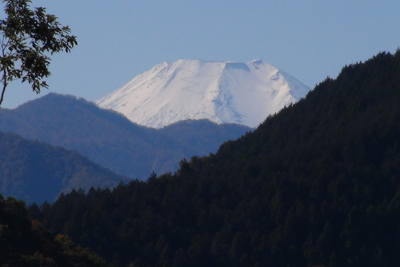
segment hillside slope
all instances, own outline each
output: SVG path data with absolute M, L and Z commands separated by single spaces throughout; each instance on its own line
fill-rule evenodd
M 76 241 L 91 247 L 105 258 L 114 259 L 122 266 L 131 263 L 138 266 L 397 266 L 400 261 L 400 204 L 400 51 L 393 55 L 382 52 L 366 62 L 344 67 L 336 79 L 327 79 L 321 83 L 302 100 L 270 117 L 254 131 L 237 140 L 224 143 L 215 155 L 181 161 L 180 168 L 175 175 L 167 174 L 150 178 L 147 183 L 135 181 L 119 186 L 112 192 L 104 190 L 93 190 L 86 194 L 67 194 L 41 212 L 44 223 L 56 231 L 64 231 Z M 87 220 L 83 224 L 78 218 Z
M 189 158 L 195 155 L 200 156 L 215 152 L 224 141 L 236 139 L 252 129 L 242 125 L 219 125 L 206 121 L 183 122 L 158 130 L 137 125 L 131 122 L 123 116 L 113 111 L 101 109 L 94 104 L 82 99 L 77 99 L 72 96 L 66 96 L 54 94 L 49 94 L 41 98 L 27 103 L 12 110 L 0 109 L 0 130 L 8 132 L 14 132 L 28 139 L 36 139 L 54 145 L 77 151 L 96 163 L 106 167 L 115 172 L 132 178 L 147 179 L 152 171 L 158 173 L 173 172 L 177 170 L 179 162 L 184 157 Z
M 130 179 L 118 175 L 90 161 L 85 157 L 74 151 L 69 151 L 60 147 L 55 147 L 36 141 L 29 141 L 15 134 L 0 132 L 0 194 L 7 196 L 12 196 L 30 203 L 34 202 L 41 203 L 45 201 L 53 202 L 60 193 L 67 193 L 74 189 L 78 190 L 80 188 L 87 190 L 92 187 L 109 188 L 114 187 L 122 181 L 126 182 Z

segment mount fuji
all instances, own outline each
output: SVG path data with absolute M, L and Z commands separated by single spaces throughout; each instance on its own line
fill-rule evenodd
M 124 86 L 108 95 L 96 101 L 97 106 L 106 109 L 111 109 L 123 114 L 132 122 L 154 128 L 161 128 L 178 121 L 193 119 L 208 119 L 216 123 L 236 123 L 256 128 L 268 115 L 276 113 L 285 106 L 295 102 L 306 95 L 310 88 L 306 86 L 290 75 L 261 60 L 255 60 L 248 63 L 226 62 L 206 62 L 198 60 L 187 60 L 181 59 L 172 63 L 162 63 L 134 78 Z

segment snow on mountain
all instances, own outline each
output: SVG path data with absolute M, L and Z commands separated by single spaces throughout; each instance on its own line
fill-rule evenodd
M 156 66 L 133 79 L 123 87 L 96 101 L 96 104 L 102 108 L 111 109 L 123 114 L 132 122 L 154 128 L 160 128 L 178 121 L 190 119 L 208 119 L 217 123 L 236 123 L 256 127 L 269 115 L 277 112 L 285 106 L 296 101 L 305 96 L 310 89 L 288 74 L 260 60 L 255 60 L 248 63 L 226 62 L 206 62 L 198 60 L 187 60 L 181 59 L 172 63 L 163 63 Z

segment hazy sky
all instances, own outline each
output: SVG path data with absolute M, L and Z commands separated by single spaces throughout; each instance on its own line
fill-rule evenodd
M 344 65 L 366 60 L 381 51 L 395 52 L 400 45 L 400 1 L 370 0 L 357 1 L 347 0 L 323 1 L 318 0 L 308 1 L 278 1 L 262 0 L 258 1 L 214 0 L 189 1 L 101 0 L 79 0 L 57 1 L 33 0 L 32 7 L 40 6 L 47 7 L 48 12 L 57 16 L 62 25 L 69 25 L 74 35 L 78 37 L 78 46 L 74 48 L 70 54 L 58 54 L 53 56 L 50 68 L 52 76 L 47 80 L 50 86 L 49 90 L 44 89 L 40 95 L 33 93 L 28 85 L 15 81 L 7 90 L 2 108 L 13 108 L 27 101 L 51 92 L 70 94 L 94 101 L 124 85 L 137 75 L 164 61 L 171 62 L 181 58 L 209 61 L 231 61 L 246 62 L 259 58 L 290 74 L 312 88 L 327 77 L 336 77 Z

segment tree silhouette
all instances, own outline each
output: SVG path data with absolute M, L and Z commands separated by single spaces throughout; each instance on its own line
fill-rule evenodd
M 30 0 L 2 0 L 5 5 L 4 11 L 6 15 L 5 19 L 0 20 L 0 30 L 1 34 L 0 47 L 0 65 L 2 89 L 0 100 L 0 108 L 3 101 L 5 92 L 9 83 L 16 79 L 22 79 L 22 82 L 28 82 L 31 86 L 34 92 L 40 93 L 41 88 L 48 88 L 48 84 L 41 79 L 50 76 L 49 66 L 50 62 L 49 54 L 57 53 L 63 51 L 69 52 L 77 43 L 76 36 L 69 35 L 70 31 L 69 26 L 61 26 L 55 15 L 46 14 L 46 9 L 42 7 L 38 7 L 33 10 L 29 9 Z

